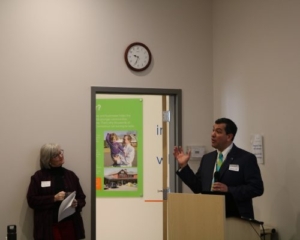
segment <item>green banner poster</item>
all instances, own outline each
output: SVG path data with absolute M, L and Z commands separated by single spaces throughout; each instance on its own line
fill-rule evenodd
M 143 99 L 137 98 L 129 99 L 96 99 L 96 197 L 143 197 Z

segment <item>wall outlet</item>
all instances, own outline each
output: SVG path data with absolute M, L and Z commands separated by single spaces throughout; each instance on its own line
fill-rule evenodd
M 191 160 L 200 160 L 203 156 L 205 153 L 205 147 L 203 146 L 187 146 L 187 150 L 191 150 Z

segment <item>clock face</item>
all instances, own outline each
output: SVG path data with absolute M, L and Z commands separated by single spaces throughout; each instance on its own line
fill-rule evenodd
M 125 61 L 128 67 L 133 70 L 136 71 L 142 71 L 149 67 L 149 66 L 151 62 L 151 53 L 147 46 L 141 43 L 134 43 L 129 45 L 125 52 Z

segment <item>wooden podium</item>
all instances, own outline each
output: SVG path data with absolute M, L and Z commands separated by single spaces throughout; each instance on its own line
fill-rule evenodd
M 254 222 L 250 222 L 239 218 L 233 217 L 226 218 L 225 195 L 194 194 L 170 193 L 168 195 L 168 240 L 242 240 L 260 240 L 260 225 Z

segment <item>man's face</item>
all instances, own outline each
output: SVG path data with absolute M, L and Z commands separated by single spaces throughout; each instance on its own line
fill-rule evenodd
M 223 123 L 221 124 L 214 124 L 211 136 L 212 147 L 213 147 L 218 150 L 221 151 L 225 150 L 231 143 L 232 142 L 233 134 L 226 134 L 225 128 L 226 126 L 227 125 Z

